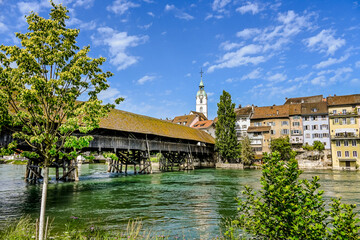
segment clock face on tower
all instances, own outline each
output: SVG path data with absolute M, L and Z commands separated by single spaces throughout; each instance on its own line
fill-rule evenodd
M 201 95 L 198 97 L 202 100 L 203 99 L 203 95 Z

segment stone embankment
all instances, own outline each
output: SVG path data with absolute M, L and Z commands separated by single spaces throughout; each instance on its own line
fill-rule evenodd
M 332 169 L 332 165 L 331 152 L 330 150 L 326 150 L 320 151 L 314 150 L 316 151 L 306 151 L 298 152 L 298 154 L 296 157 L 297 161 L 298 159 L 299 168 L 306 169 Z

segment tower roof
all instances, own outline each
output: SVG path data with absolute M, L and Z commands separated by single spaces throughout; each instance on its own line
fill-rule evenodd
M 202 77 L 199 85 L 199 87 L 204 87 L 204 85 L 202 79 Z

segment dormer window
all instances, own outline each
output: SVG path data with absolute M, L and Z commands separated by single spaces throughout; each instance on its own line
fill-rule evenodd
M 342 109 L 342 114 L 346 114 L 346 109 Z
M 317 112 L 317 108 L 312 108 L 312 112 Z
M 337 110 L 333 110 L 333 113 L 334 115 L 337 114 Z

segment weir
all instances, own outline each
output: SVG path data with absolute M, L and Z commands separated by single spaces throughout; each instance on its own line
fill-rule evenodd
M 109 153 L 114 153 L 118 159 L 108 159 L 108 172 L 128 174 L 128 166 L 133 166 L 135 174 L 147 174 L 152 172 L 151 156 L 158 154 L 160 156 L 159 171 L 190 170 L 195 169 L 195 162 L 201 163 L 215 163 L 214 152 L 215 139 L 206 132 L 166 121 L 119 110 L 113 109 L 107 117 L 101 120 L 99 128 L 89 133 L 94 139 L 90 143 L 89 147 L 82 149 L 82 153 L 88 152 L 100 154 Z M 65 181 L 75 181 L 79 180 L 77 163 L 76 159 L 55 159 L 52 163 L 50 167 L 55 168 L 56 176 L 56 180 Z M 28 162 L 25 174 L 25 180 L 31 183 L 36 182 L 42 178 L 41 171 L 41 161 L 38 159 L 28 159 Z M 3 130 L 0 134 L 0 146 L 3 147 L 8 145 L 12 140 L 11 131 Z M 32 151 L 25 142 L 18 142 L 18 147 L 17 152 L 20 153 L 25 150 Z M 74 133 L 75 136 L 83 136 L 79 133 Z

